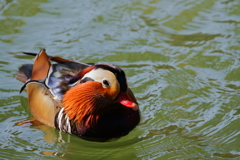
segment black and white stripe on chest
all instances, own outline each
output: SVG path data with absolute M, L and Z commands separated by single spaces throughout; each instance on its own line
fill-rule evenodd
M 69 117 L 65 114 L 64 113 L 64 108 L 62 108 L 58 113 L 55 118 L 55 127 L 61 131 L 64 132 L 71 134 L 72 134 L 71 129 L 71 124 L 69 120 Z

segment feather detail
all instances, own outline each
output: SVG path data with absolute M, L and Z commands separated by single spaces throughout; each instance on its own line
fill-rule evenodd
M 76 63 L 84 65 L 91 66 L 95 64 L 93 63 L 84 63 L 78 62 L 71 60 L 66 59 L 59 57 L 47 55 L 48 59 L 47 57 L 48 60 L 56 62 L 60 64 L 69 63 L 67 64 Z M 37 53 L 27 52 L 23 52 L 23 54 L 34 56 L 36 56 L 39 54 Z
M 69 83 L 74 83 L 79 80 L 87 73 L 93 69 L 95 68 L 95 66 L 92 66 L 88 67 L 83 70 L 74 76 L 70 79 Z
M 19 68 L 19 72 L 16 74 L 16 78 L 21 81 L 25 83 L 31 78 L 32 72 L 33 64 L 26 64 L 24 65 Z
M 52 61 L 54 61 L 58 63 L 67 62 L 74 62 L 74 61 L 69 60 L 59 57 L 51 56 L 47 55 L 48 59 Z M 33 56 L 37 56 L 39 54 L 35 53 L 27 52 L 23 52 L 24 54 Z M 45 50 L 44 48 L 43 50 Z
M 101 113 L 101 109 L 103 111 L 110 102 L 107 98 L 105 98 L 106 91 L 104 90 L 99 82 L 90 81 L 82 84 L 79 84 L 70 89 L 67 92 L 64 96 L 63 101 L 64 113 L 68 115 L 70 121 L 71 120 L 72 120 L 76 123 L 81 123 L 86 126 L 93 125 L 96 121 L 97 122 L 98 118 Z
M 64 114 L 63 110 L 64 112 L 64 108 L 62 108 L 57 114 L 55 118 L 55 124 L 56 128 L 63 132 L 65 132 L 71 134 L 72 134 L 70 121 L 69 120 L 68 116 L 65 114 Z
M 44 49 L 43 48 L 37 56 L 36 56 L 33 67 L 32 72 L 31 79 L 29 80 L 40 80 L 47 77 L 48 71 L 50 67 L 50 63 L 47 53 L 46 55 L 46 50 Z

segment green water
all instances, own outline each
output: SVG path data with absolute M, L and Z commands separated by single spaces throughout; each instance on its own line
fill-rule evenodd
M 0 159 L 119 159 L 240 159 L 240 40 L 240 0 L 181 0 L 177 1 L 169 0 L 125 0 L 113 1 L 107 0 L 95 1 L 91 0 L 87 1 L 70 0 L 66 1 L 40 0 L 29 1 L 25 0 L 1 0 L 0 5 L 0 73 L 1 77 L 0 90 Z M 128 78 L 128 82 L 139 102 L 142 116 L 141 123 L 128 135 L 116 141 L 106 143 L 90 142 L 65 134 L 46 126 L 33 127 L 27 126 L 16 126 L 21 121 L 31 117 L 25 92 L 19 94 L 22 83 L 16 80 L 14 76 L 21 65 L 27 63 L 32 63 L 32 57 L 20 54 L 22 51 L 37 52 L 42 48 L 46 48 L 49 54 L 83 62 L 104 63 L 116 64 L 123 68 Z

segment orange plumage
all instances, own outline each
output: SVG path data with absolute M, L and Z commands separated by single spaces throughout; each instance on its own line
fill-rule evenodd
M 105 141 L 113 138 L 117 138 L 127 134 L 140 122 L 140 114 L 137 101 L 127 84 L 125 74 L 122 69 L 114 65 L 101 64 L 93 65 L 66 60 L 62 58 L 49 56 L 46 53 L 44 49 L 38 54 L 30 53 L 25 53 L 31 55 L 37 55 L 33 65 L 28 64 L 21 67 L 17 76 L 17 78 L 25 83 L 21 90 L 22 91 L 26 86 L 28 95 L 30 109 L 35 118 L 39 121 L 45 124 L 56 128 L 60 130 L 80 137 L 88 140 Z M 51 65 L 50 60 L 57 62 Z
M 86 123 L 84 124 L 89 125 L 88 123 L 97 121 L 97 118 L 100 113 L 102 113 L 98 111 L 105 108 L 103 107 L 107 105 L 111 102 L 104 99 L 104 92 L 101 85 L 99 83 L 95 82 L 87 82 L 83 84 L 78 84 L 77 86 L 70 89 L 69 90 L 64 96 L 63 101 L 63 106 L 65 109 L 65 113 L 67 113 L 71 121 L 72 119 L 77 123 Z M 89 118 L 88 115 L 92 115 Z

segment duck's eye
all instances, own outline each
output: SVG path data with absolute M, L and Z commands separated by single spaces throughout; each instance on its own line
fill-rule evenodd
M 110 84 L 108 80 L 107 79 L 103 79 L 102 82 L 104 88 L 109 88 L 110 86 Z

